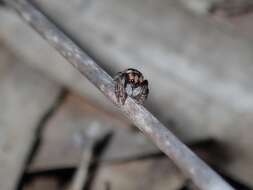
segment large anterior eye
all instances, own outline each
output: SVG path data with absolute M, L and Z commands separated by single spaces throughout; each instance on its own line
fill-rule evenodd
M 132 79 L 129 81 L 133 83 L 135 81 Z

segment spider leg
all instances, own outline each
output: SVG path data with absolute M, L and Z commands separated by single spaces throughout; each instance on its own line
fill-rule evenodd
M 121 72 L 119 73 L 118 73 L 114 79 L 114 81 L 116 81 L 115 89 L 115 93 L 117 100 L 117 102 L 121 103 L 123 106 L 127 97 L 127 94 L 125 90 L 126 85 L 127 81 L 126 74 L 125 74 Z
M 115 88 L 115 93 L 117 100 L 118 103 L 120 100 L 120 79 L 122 75 L 122 74 L 120 71 L 119 74 L 118 72 L 114 78 L 115 83 L 116 81 Z
M 126 85 L 127 87 L 127 74 L 123 73 L 120 81 L 120 90 L 119 88 L 120 92 L 120 98 L 122 105 L 124 105 L 127 98 Z
M 148 83 L 147 79 L 146 81 L 145 79 L 141 85 L 142 89 L 141 93 L 137 96 L 135 98 L 139 104 L 143 104 L 145 100 L 146 100 L 149 93 Z
M 118 93 L 120 93 L 119 88 L 119 84 L 116 80 L 115 89 L 115 93 L 117 100 L 118 103 L 119 101 L 120 94 Z

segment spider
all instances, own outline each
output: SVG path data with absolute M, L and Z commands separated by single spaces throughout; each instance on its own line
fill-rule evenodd
M 149 91 L 148 85 L 148 81 L 144 79 L 142 73 L 135 69 L 130 68 L 128 69 L 127 69 L 122 72 L 117 73 L 114 79 L 116 83 L 115 88 L 115 92 L 117 99 L 117 101 L 123 105 L 124 105 L 125 101 L 126 101 L 127 97 L 131 97 L 136 100 L 138 104 L 143 104 L 144 102 L 147 98 Z

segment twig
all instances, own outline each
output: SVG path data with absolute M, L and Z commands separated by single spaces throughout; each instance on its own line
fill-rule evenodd
M 68 190 L 82 190 L 84 187 L 85 181 L 87 180 L 88 174 L 89 165 L 91 161 L 92 157 L 92 153 L 89 148 L 87 151 L 87 147 L 86 147 L 83 152 L 82 155 L 79 167 L 78 168 L 74 175 L 73 179 Z
M 98 167 L 98 163 L 100 160 L 101 155 L 104 151 L 110 141 L 112 136 L 112 132 L 107 130 L 97 136 L 94 136 L 91 143 L 85 145 L 81 158 L 80 164 L 77 170 L 74 175 L 69 187 L 68 190 L 77 190 L 90 189 L 90 185 L 92 184 L 94 175 L 97 167 Z
M 12 8 L 42 36 L 47 41 L 63 56 L 89 80 L 110 100 L 137 126 L 143 133 L 150 137 L 151 140 L 181 169 L 183 173 L 189 177 L 197 187 L 203 190 L 232 190 L 233 188 L 229 185 L 215 172 L 200 159 L 189 149 L 162 124 L 149 112 L 142 106 L 137 104 L 130 98 L 128 98 L 124 106 L 118 104 L 114 92 L 114 83 L 111 77 L 103 70 L 71 40 L 44 16 L 41 12 L 28 2 L 25 0 L 3 0 Z

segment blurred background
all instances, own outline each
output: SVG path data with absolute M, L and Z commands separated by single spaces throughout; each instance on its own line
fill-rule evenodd
M 149 81 L 150 93 L 145 105 L 154 115 L 195 152 L 237 189 L 253 189 L 253 14 L 253 0 L 71 0 L 33 0 L 32 2 L 46 14 L 104 69 L 112 76 L 118 72 L 130 67 L 140 70 Z M 82 190 L 137 190 L 141 189 L 160 190 L 180 190 L 195 189 L 191 183 L 169 159 L 165 156 L 120 113 L 88 80 L 83 77 L 45 41 L 10 9 L 2 5 L 0 9 L 0 190 L 7 190 Z

